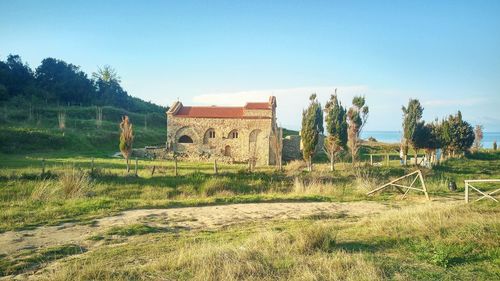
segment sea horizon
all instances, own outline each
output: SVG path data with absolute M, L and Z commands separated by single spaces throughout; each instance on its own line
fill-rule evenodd
M 378 142 L 391 143 L 399 143 L 402 135 L 402 131 L 388 131 L 374 130 L 372 131 L 362 131 L 361 136 L 362 139 L 367 139 L 371 137 L 375 138 Z M 482 148 L 493 148 L 493 142 L 500 140 L 500 132 L 483 132 Z

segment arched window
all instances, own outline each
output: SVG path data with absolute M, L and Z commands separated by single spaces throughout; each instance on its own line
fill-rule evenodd
M 259 135 L 261 131 L 262 130 L 256 129 L 254 130 L 250 133 L 249 140 L 251 142 L 257 142 L 257 138 Z
M 233 130 L 229 133 L 228 138 L 233 139 L 238 138 L 238 132 L 237 130 Z
M 178 143 L 193 143 L 193 142 L 192 138 L 186 135 L 183 135 L 179 138 Z
M 208 129 L 205 133 L 203 141 L 205 145 L 206 144 L 208 143 L 210 139 L 214 139 L 216 136 L 215 130 L 211 128 L 212 129 Z

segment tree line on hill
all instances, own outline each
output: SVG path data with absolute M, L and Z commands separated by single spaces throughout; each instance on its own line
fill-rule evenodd
M 10 54 L 5 61 L 0 60 L 0 103 L 9 103 L 22 105 L 26 103 L 67 106 L 75 105 L 84 106 L 112 106 L 125 109 L 129 111 L 141 113 L 150 112 L 156 112 L 164 114 L 165 108 L 129 95 L 120 84 L 120 78 L 114 69 L 107 65 L 98 69 L 91 78 L 76 65 L 54 58 L 45 58 L 34 71 L 27 63 L 23 62 L 20 56 Z
M 309 106 L 302 113 L 301 142 L 303 157 L 307 164 L 308 170 L 312 171 L 312 159 L 317 147 L 320 137 L 324 132 L 324 121 L 326 125 L 326 133 L 323 150 L 330 160 L 330 169 L 334 171 L 334 163 L 340 152 L 349 151 L 353 165 L 355 165 L 360 146 L 360 134 L 368 118 L 369 109 L 364 96 L 355 96 L 352 101 L 352 105 L 347 109 L 339 101 L 336 91 L 331 96 L 323 109 L 315 94 L 311 94 Z M 441 158 L 454 156 L 460 153 L 468 153 L 474 144 L 473 150 L 478 150 L 483 136 L 482 127 L 478 125 L 475 129 L 467 122 L 463 120 L 462 115 L 460 111 L 440 121 L 436 120 L 430 123 L 426 123 L 422 120 L 423 108 L 417 99 L 410 99 L 408 105 L 402 107 L 403 115 L 403 136 L 400 149 L 402 161 L 406 166 L 409 147 L 412 147 L 415 153 L 415 165 L 418 160 L 417 154 L 421 150 L 425 150 L 429 159 L 436 156 L 436 151 L 440 149 L 443 153 Z

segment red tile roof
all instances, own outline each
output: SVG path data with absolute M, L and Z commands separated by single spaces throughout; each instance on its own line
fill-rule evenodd
M 228 118 L 251 119 L 271 119 L 270 115 L 266 114 L 245 114 L 245 110 L 267 110 L 271 111 L 275 106 L 275 98 L 270 96 L 269 102 L 250 102 L 242 107 L 230 107 L 208 106 L 183 106 L 181 102 L 178 101 L 173 104 L 168 113 L 174 116 L 184 118 Z
M 188 106 L 184 106 L 174 115 L 180 117 L 203 118 L 243 118 L 244 116 L 242 107 L 219 107 L 213 106 L 205 107 L 201 106 L 197 107 Z
M 245 105 L 245 109 L 260 110 L 270 110 L 270 104 L 266 102 L 250 102 Z

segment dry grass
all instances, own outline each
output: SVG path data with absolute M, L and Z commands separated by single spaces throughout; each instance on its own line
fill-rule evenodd
M 37 201 L 49 201 L 55 199 L 65 199 L 80 198 L 89 196 L 92 191 L 92 187 L 94 186 L 94 182 L 88 174 L 80 170 L 72 169 L 71 171 L 62 173 L 59 177 L 57 181 L 46 179 L 42 180 L 35 185 L 31 195 L 31 199 Z
M 497 216 L 499 212 L 485 212 L 477 206 L 467 205 L 460 203 L 445 202 L 447 203 L 420 204 L 386 212 L 380 215 L 376 220 L 370 219 L 365 219 L 360 222 L 363 226 L 369 230 L 365 233 L 371 237 L 381 236 L 396 237 L 432 237 L 437 238 L 446 236 L 448 239 L 455 240 L 474 241 L 481 243 L 492 240 L 482 239 L 488 233 L 493 234 L 488 228 L 492 221 L 496 221 L 496 227 L 500 229 L 500 220 Z M 463 231 L 454 231 L 459 229 Z
M 54 182 L 48 179 L 44 179 L 39 182 L 37 182 L 33 190 L 31 195 L 31 199 L 35 201 L 48 201 L 52 198 L 54 198 L 54 194 L 56 190 L 54 187 Z
M 307 167 L 306 163 L 302 160 L 294 160 L 289 162 L 284 166 L 284 168 L 285 172 L 290 175 L 295 175 L 305 171 L 306 167 Z
M 354 174 L 356 179 L 355 184 L 357 187 L 365 192 L 367 192 L 375 188 L 379 185 L 379 181 L 378 181 L 376 176 L 373 175 L 373 170 L 368 168 L 358 167 L 354 169 Z
M 87 173 L 80 170 L 73 169 L 71 172 L 62 174 L 59 178 L 59 186 L 62 192 L 63 196 L 67 199 L 72 198 L 76 198 L 85 197 L 91 190 L 94 183 L 93 181 Z
M 323 183 L 317 179 L 314 178 L 308 181 L 303 180 L 298 177 L 297 176 L 294 180 L 293 188 L 293 192 L 297 194 L 332 194 L 333 192 L 334 186 L 331 184 L 327 184 Z
M 235 226 L 215 232 L 183 232 L 179 235 L 162 233 L 146 234 L 124 244 L 106 246 L 73 258 L 62 261 L 37 275 L 48 280 L 385 280 L 389 279 L 404 280 L 493 280 L 499 270 L 495 266 L 498 256 L 498 238 L 500 227 L 498 212 L 492 204 L 466 205 L 435 203 L 413 205 L 354 221 L 322 221 L 308 220 Z
M 152 253 L 151 259 L 143 266 L 121 267 L 112 266 L 121 269 L 115 271 L 110 268 L 103 256 L 91 255 L 82 260 L 72 261 L 61 270 L 56 270 L 54 275 L 46 276 L 49 280 L 121 280 L 125 279 L 152 280 L 287 280 L 382 280 L 382 273 L 360 254 L 350 254 L 343 251 L 333 251 L 336 232 L 331 226 L 327 226 L 321 223 L 317 223 L 304 228 L 280 232 L 270 230 L 253 234 L 242 241 L 230 242 L 222 240 L 209 242 L 203 239 L 197 239 L 184 242 L 175 249 Z M 125 263 L 132 262 L 125 257 L 120 260 Z
M 230 180 L 225 178 L 211 178 L 204 183 L 202 187 L 202 191 L 205 196 L 223 195 L 227 195 L 229 196 L 234 194 L 232 190 L 232 184 Z

